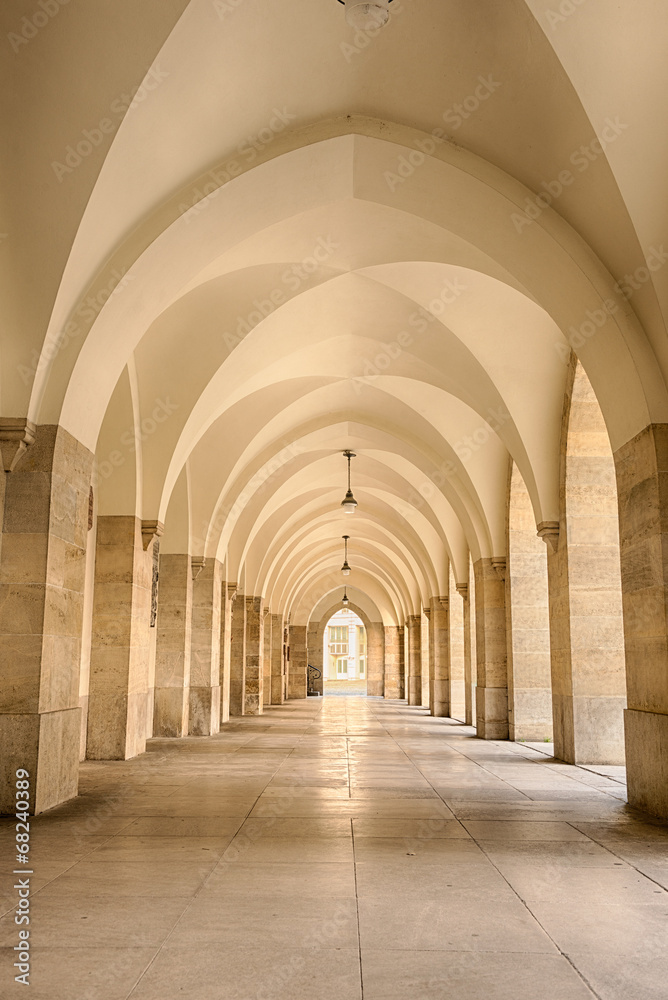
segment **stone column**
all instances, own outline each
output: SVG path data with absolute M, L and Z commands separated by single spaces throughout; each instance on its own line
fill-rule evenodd
M 230 716 L 242 716 L 244 712 L 245 684 L 246 654 L 246 599 L 242 593 L 237 592 L 232 609 L 230 662 Z
M 188 731 L 188 722 L 191 651 L 192 583 L 189 554 L 164 554 L 159 556 L 159 591 L 157 621 L 153 730 L 154 736 L 169 737 L 184 737 Z
M 449 603 L 448 597 L 439 596 L 431 599 L 429 622 L 430 628 L 430 670 L 433 670 L 433 682 L 430 678 L 430 696 L 431 714 L 436 717 L 450 717 L 450 649 L 448 621 Z
M 423 609 L 420 619 L 421 629 L 421 667 L 422 693 L 421 704 L 431 710 L 430 671 L 430 663 L 433 667 L 430 646 L 429 619 L 428 609 Z
M 480 738 L 496 740 L 508 738 L 508 710 L 505 611 L 505 559 L 482 558 L 475 563 L 477 672 L 476 709 L 477 734 Z
M 271 639 L 271 705 L 279 705 L 284 703 L 284 671 L 283 648 L 283 636 L 284 630 L 282 614 L 272 614 Z
M 230 720 L 230 678 L 232 621 L 233 605 L 236 597 L 237 587 L 236 583 L 221 584 L 221 621 L 220 644 L 220 670 L 221 708 L 220 720 L 222 724 Z
M 264 630 L 263 661 L 263 707 L 271 706 L 271 657 L 272 635 L 272 616 L 268 607 L 263 608 Z
M 408 623 L 409 659 L 410 667 L 408 697 L 408 704 L 412 706 L 418 706 L 422 704 L 422 672 L 421 615 L 409 615 Z
M 549 610 L 546 547 L 536 533 L 534 514 L 529 494 L 517 467 L 513 463 L 509 494 L 508 525 L 508 568 L 506 574 L 506 615 L 509 739 L 514 740 L 542 741 L 553 737 L 552 715 Z
M 618 450 L 614 455 L 619 503 L 619 524 L 628 706 L 625 712 L 626 756 L 629 803 L 658 816 L 668 818 L 668 466 L 668 424 L 656 424 L 647 428 Z
M 288 670 L 288 696 L 290 700 L 306 698 L 307 694 L 307 626 L 289 625 L 289 646 L 290 656 Z
M 88 759 L 128 759 L 145 751 L 146 739 L 149 660 L 149 636 L 153 537 L 142 521 L 133 516 L 98 516 L 93 611 L 87 752 Z
M 311 622 L 308 627 L 307 632 L 307 661 L 308 665 L 320 670 L 322 675 L 322 647 L 318 648 L 317 638 L 319 622 Z M 307 689 L 318 690 L 318 684 L 322 685 L 321 694 L 324 690 L 323 677 L 317 678 L 313 677 L 309 678 L 307 673 Z
M 0 420 L 0 443 L 6 476 L 0 575 L 1 612 L 0 617 L 0 813 L 14 814 L 16 801 L 15 772 L 19 767 L 30 771 L 30 812 L 41 813 L 77 795 L 80 739 L 79 677 L 89 496 L 93 455 L 62 428 L 51 426 L 32 427 L 26 420 Z
M 448 612 L 450 659 L 449 700 L 449 714 L 451 718 L 472 725 L 472 715 L 470 699 L 471 661 L 469 602 L 468 597 L 468 588 L 466 584 L 457 586 L 451 574 L 451 585 Z
M 220 628 L 222 589 L 222 567 L 218 559 L 192 559 L 193 591 L 191 674 L 190 689 L 190 712 L 189 735 L 208 736 L 219 732 L 221 696 L 220 679 Z
M 367 695 L 381 698 L 384 694 L 384 658 L 385 653 L 384 646 L 384 629 L 381 622 L 370 622 L 367 631 L 367 661 L 366 665 L 367 681 Z
M 244 700 L 243 715 L 258 715 L 263 713 L 263 662 L 264 640 L 264 623 L 262 598 L 246 596 L 245 600 L 246 604 L 245 676 L 244 687 Z
M 384 626 L 385 667 L 384 684 L 384 696 L 388 699 L 397 699 L 401 698 L 403 658 L 403 627 L 391 626 Z

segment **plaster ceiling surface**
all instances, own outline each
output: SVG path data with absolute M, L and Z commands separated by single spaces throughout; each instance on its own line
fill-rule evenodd
M 340 585 L 341 537 L 348 530 L 356 560 L 350 582 L 368 619 L 396 625 L 447 590 L 449 569 L 465 584 L 471 558 L 504 557 L 510 462 L 522 473 L 537 523 L 557 519 L 563 398 L 571 347 L 576 349 L 599 401 L 614 449 L 653 421 L 668 420 L 666 321 L 668 278 L 661 241 L 666 234 L 665 11 L 658 0 L 629 5 L 588 0 L 560 20 L 547 0 L 399 0 L 385 29 L 355 34 L 336 0 L 138 2 L 98 0 L 64 7 L 30 42 L 10 41 L 31 5 L 11 0 L 0 11 L 0 24 L 15 51 L 4 65 L 0 275 L 6 306 L 1 402 L 4 415 L 60 424 L 97 454 L 99 511 L 165 521 L 164 550 L 221 559 L 229 579 L 302 624 L 331 602 Z M 351 518 L 341 513 L 346 448 L 354 448 L 353 485 L 360 509 Z

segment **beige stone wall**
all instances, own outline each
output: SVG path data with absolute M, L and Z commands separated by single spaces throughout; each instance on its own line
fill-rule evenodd
M 31 773 L 31 806 L 37 814 L 77 795 L 80 735 L 79 678 L 88 519 L 88 504 L 93 455 L 61 427 L 37 426 L 34 443 L 6 477 L 0 572 L 0 662 L 2 682 L 0 686 L 0 759 L 3 765 L 0 789 L 0 812 L 11 811 L 15 803 L 14 771 L 21 766 Z
M 149 669 L 149 629 L 152 574 L 152 543 L 144 552 L 140 519 L 130 516 L 104 516 L 98 518 L 97 529 L 95 583 L 91 653 L 91 666 L 87 756 L 92 759 L 127 759 L 145 751 L 146 740 Z
M 263 687 L 264 620 L 262 598 L 247 596 L 246 601 L 245 675 L 244 682 L 244 691 L 243 714 L 248 715 L 257 715 L 262 714 L 264 706 Z
M 229 708 L 230 716 L 240 716 L 244 713 L 246 651 L 246 599 L 243 593 L 237 591 L 232 607 L 230 651 L 230 685 Z
M 271 653 L 272 631 L 272 618 L 269 607 L 263 607 L 264 631 L 264 637 L 262 657 L 263 685 L 263 706 L 267 707 L 271 705 Z
M 306 675 L 307 669 L 307 626 L 289 625 L 289 634 L 288 695 L 290 700 L 307 698 L 307 691 Z
M 221 581 L 220 664 L 220 670 L 219 681 L 221 690 L 220 703 L 220 717 L 221 725 L 229 720 L 230 714 L 231 647 L 232 633 L 232 623 L 233 607 L 237 590 L 237 583 Z
M 422 704 L 422 630 L 421 615 L 411 615 L 408 619 L 408 640 L 409 662 L 408 685 L 408 704 L 418 706 Z
M 476 622 L 477 675 L 476 700 L 476 727 L 478 736 L 484 739 L 508 739 L 508 708 L 504 577 L 491 558 L 477 560 L 474 566 Z
M 528 490 L 516 465 L 511 463 L 508 503 L 508 561 L 506 575 L 506 611 L 509 738 L 513 740 L 551 740 L 553 731 L 551 687 L 550 630 L 547 566 L 547 545 L 537 534 L 535 518 Z
M 650 426 L 616 452 L 614 456 L 619 496 L 619 518 L 628 702 L 625 718 L 626 753 L 629 802 L 656 815 L 668 818 L 668 580 L 668 424 Z
M 385 690 L 384 670 L 385 652 L 385 637 L 383 625 L 379 622 L 370 622 L 365 625 L 367 636 L 367 661 L 366 665 L 367 677 L 367 692 L 368 696 L 383 697 Z
M 189 553 L 181 554 L 161 554 L 159 566 L 159 595 L 156 627 L 157 631 L 155 686 L 154 693 L 154 736 L 181 737 L 188 733 L 189 694 L 191 658 L 192 584 L 192 577 Z
M 403 697 L 403 646 L 404 632 L 403 627 L 391 626 L 384 626 L 385 671 L 384 684 L 384 696 L 389 699 L 398 699 Z
M 432 715 L 439 717 L 448 717 L 450 713 L 450 657 L 449 620 L 449 596 L 437 596 L 432 598 L 430 612 L 430 644 L 431 660 L 433 664 L 433 686 L 430 705 Z
M 272 614 L 271 643 L 271 705 L 279 705 L 284 703 L 284 669 L 283 642 L 284 628 L 282 614 Z
M 190 735 L 211 735 L 217 733 L 220 727 L 220 624 L 223 568 L 217 559 L 208 559 L 203 567 L 194 574 L 192 605 L 192 629 L 189 728 Z

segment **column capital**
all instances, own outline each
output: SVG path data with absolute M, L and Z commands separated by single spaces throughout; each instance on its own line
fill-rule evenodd
M 205 567 L 206 563 L 206 558 L 203 556 L 191 556 L 191 572 L 193 581 L 197 580 L 202 571 Z
M 469 596 L 469 587 L 468 582 L 464 584 L 457 584 L 456 587 L 457 593 L 465 600 L 467 600 Z
M 228 601 L 234 601 L 237 595 L 237 589 L 238 585 L 235 581 L 234 583 L 226 583 L 226 593 Z
M 164 523 L 158 520 L 142 520 L 141 524 L 142 544 L 143 550 L 146 551 L 153 540 L 163 535 L 164 531 Z
M 537 535 L 544 540 L 553 554 L 557 552 L 559 539 L 560 527 L 559 521 L 542 521 L 537 526 Z
M 263 616 L 264 617 L 265 617 L 270 614 L 270 609 L 267 605 L 266 607 L 264 607 L 262 612 Z
M 441 605 L 441 607 L 447 610 L 449 606 L 449 596 L 438 596 L 433 599 Z
M 429 620 L 431 615 L 431 611 L 432 611 L 431 607 L 426 607 L 424 608 L 423 609 L 423 613 L 427 618 Z
M 26 418 L 6 418 L 0 418 L 0 450 L 2 454 L 2 461 L 5 472 L 12 472 L 35 438 L 35 425 Z
M 496 572 L 500 580 L 505 580 L 506 574 L 506 557 L 492 557 L 492 566 Z

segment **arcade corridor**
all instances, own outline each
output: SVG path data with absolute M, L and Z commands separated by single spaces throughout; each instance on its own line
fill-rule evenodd
M 668 829 L 626 806 L 620 768 L 580 768 L 559 763 L 527 745 L 476 740 L 473 729 L 396 701 L 339 697 L 293 702 L 233 721 L 213 737 L 151 741 L 147 754 L 126 762 L 88 762 L 82 766 L 81 797 L 32 821 L 36 884 L 32 1000 L 69 1000 L 74 996 L 145 1000 L 362 1000 L 434 1000 L 441 997 L 542 1000 L 647 1000 L 661 996 L 668 894 Z M 11 964 L 15 929 L 12 912 L 2 918 L 3 961 Z M 2 842 L 13 838 L 13 825 L 3 819 Z M 20 995 L 14 983 L 3 996 Z

